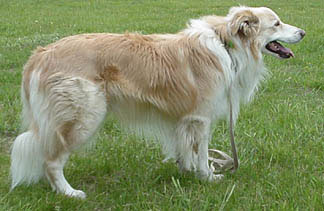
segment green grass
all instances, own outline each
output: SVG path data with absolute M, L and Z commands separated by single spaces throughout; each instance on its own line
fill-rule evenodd
M 324 5 L 320 0 L 259 1 L 247 0 L 242 1 L 204 0 L 189 1 L 155 0 L 120 0 L 64 1 L 0 0 L 0 200 L 0 210 L 152 210 L 323 210 L 324 204 L 324 50 L 324 21 L 323 17 Z M 107 121 L 101 129 L 91 150 L 84 150 L 72 156 L 65 169 L 66 176 L 71 185 L 86 192 L 88 196 L 86 200 L 71 199 L 51 192 L 50 186 L 44 181 L 30 187 L 21 186 L 9 193 L 10 182 L 9 173 L 10 160 L 9 156 L 10 146 L 19 132 L 19 116 L 21 109 L 19 92 L 22 68 L 32 51 L 39 45 L 45 45 L 68 35 L 89 32 L 113 32 L 138 31 L 144 33 L 175 33 L 183 28 L 188 19 L 210 14 L 226 15 L 229 7 L 240 4 L 254 6 L 268 6 L 275 10 L 283 21 L 303 28 L 308 33 L 300 44 L 288 46 L 295 52 L 296 58 L 285 61 L 267 57 L 265 61 L 272 75 L 263 85 L 252 103 L 242 108 L 236 128 L 236 136 L 241 166 L 235 174 L 227 174 L 222 183 L 217 184 L 198 181 L 192 174 L 181 175 L 174 164 L 161 162 L 163 158 L 159 145 L 136 138 L 122 133 L 115 122 Z M 226 124 L 222 123 L 215 130 L 211 147 L 226 151 L 230 150 L 229 138 Z

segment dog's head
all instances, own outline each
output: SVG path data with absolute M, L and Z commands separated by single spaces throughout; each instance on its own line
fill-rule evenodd
M 232 37 L 237 37 L 241 40 L 257 41 L 259 47 L 263 53 L 269 54 L 283 59 L 293 57 L 294 55 L 292 51 L 278 42 L 291 43 L 296 43 L 300 41 L 305 35 L 305 31 L 296 27 L 283 23 L 277 15 L 271 9 L 263 7 L 258 8 L 242 7 L 234 7 L 231 8 L 227 17 L 228 21 L 228 30 Z

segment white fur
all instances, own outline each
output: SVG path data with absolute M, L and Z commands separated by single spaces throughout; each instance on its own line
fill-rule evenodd
M 38 182 L 40 178 L 44 177 L 44 172 L 43 168 L 44 158 L 43 150 L 41 149 L 35 134 L 33 131 L 28 131 L 19 135 L 16 139 L 13 145 L 11 153 L 11 168 L 12 184 L 11 189 L 15 188 L 18 185 L 24 181 L 27 185 Z

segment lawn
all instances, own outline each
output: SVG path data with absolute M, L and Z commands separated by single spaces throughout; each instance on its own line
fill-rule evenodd
M 324 10 L 324 3 L 319 0 L 275 0 L 271 1 L 261 0 L 228 1 L 218 0 L 97 0 L 85 1 L 71 0 L 67 1 L 35 0 L 0 0 L 0 201 L 0 210 L 158 210 L 323 210 L 324 204 L 324 21 L 322 17 Z M 19 133 L 20 125 L 20 85 L 22 68 L 33 50 L 40 45 L 45 45 L 66 36 L 79 33 L 106 32 L 122 33 L 128 31 L 145 33 L 175 33 L 183 29 L 188 19 L 210 14 L 225 15 L 232 5 L 265 6 L 274 9 L 284 22 L 300 27 L 306 31 L 306 37 L 300 44 L 288 46 L 295 52 L 295 58 L 288 60 L 278 60 L 266 55 L 265 62 L 272 75 L 262 85 L 253 102 L 242 108 L 236 127 L 236 139 L 241 166 L 235 174 L 226 174 L 224 180 L 218 184 L 199 181 L 192 174 L 180 174 L 174 163 L 162 163 L 163 157 L 159 144 L 128 135 L 121 131 L 117 122 L 107 120 L 91 146 L 73 155 L 65 168 L 66 177 L 73 187 L 84 190 L 88 197 L 84 200 L 72 199 L 52 192 L 48 183 L 44 181 L 29 187 L 20 186 L 9 193 L 10 183 L 9 173 L 10 159 L 10 145 Z M 229 136 L 226 123 L 221 123 L 215 129 L 210 147 L 230 152 Z

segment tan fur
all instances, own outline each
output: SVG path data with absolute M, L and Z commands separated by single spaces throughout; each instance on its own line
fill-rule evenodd
M 203 18 L 203 19 L 212 26 L 215 32 L 217 36 L 218 34 L 220 41 L 226 45 L 230 40 L 230 35 L 227 28 L 228 21 L 225 17 L 217 16 L 207 16 Z
M 214 58 L 208 50 L 200 45 L 199 41 L 195 38 L 190 38 L 180 34 L 176 35 L 165 36 L 154 35 L 124 34 L 126 35 L 104 34 L 78 35 L 66 38 L 59 41 L 44 48 L 39 48 L 30 59 L 24 70 L 24 79 L 25 89 L 28 95 L 30 75 L 32 71 L 41 71 L 41 80 L 42 86 L 45 86 L 47 80 L 50 75 L 60 72 L 65 75 L 76 75 L 92 81 L 95 83 L 104 82 L 107 89 L 107 98 L 111 97 L 117 94 L 139 102 L 152 104 L 162 111 L 172 115 L 181 116 L 191 112 L 195 109 L 198 98 L 198 94 L 208 94 L 209 85 L 214 83 L 208 69 L 217 69 L 222 72 L 221 67 L 217 58 Z M 182 49 L 182 56 L 179 56 L 179 49 Z

